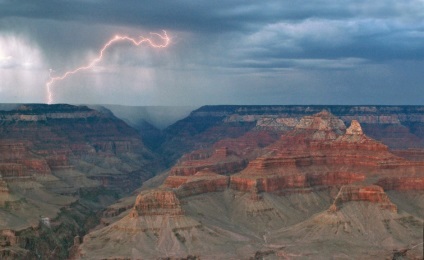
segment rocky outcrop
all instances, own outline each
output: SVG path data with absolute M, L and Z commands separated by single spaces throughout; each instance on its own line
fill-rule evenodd
M 295 127 L 296 133 L 303 132 L 302 130 L 307 131 L 313 131 L 312 136 L 311 134 L 311 139 L 316 140 L 331 140 L 335 139 L 346 131 L 346 127 L 342 120 L 328 112 L 326 109 L 320 112 L 311 116 L 307 116 L 303 117 Z
M 159 189 L 140 193 L 137 197 L 132 211 L 129 215 L 134 218 L 142 216 L 168 215 L 175 216 L 184 214 L 181 208 L 180 202 L 176 195 L 172 190 L 167 190 Z
M 272 116 L 274 117 L 269 116 L 263 117 L 265 116 L 257 116 L 257 121 L 256 126 L 255 128 L 259 130 L 272 131 L 286 132 L 294 129 L 294 128 L 299 122 L 299 118 L 293 117 L 282 117 Z
M 182 157 L 179 163 L 171 169 L 170 176 L 189 176 L 193 175 L 202 170 L 207 168 L 211 170 L 220 174 L 230 174 L 242 170 L 246 165 L 246 161 L 242 158 L 237 155 L 226 147 L 217 147 L 214 151 L 206 150 L 201 150 L 195 151 Z
M 329 210 L 329 211 L 334 212 L 340 209 L 343 204 L 354 201 L 363 201 L 368 202 L 375 203 L 379 204 L 380 208 L 389 210 L 393 212 L 397 212 L 397 206 L 391 202 L 387 195 L 384 191 L 382 187 L 376 185 L 364 186 L 350 185 L 342 186 L 333 203 Z
M 165 181 L 163 185 L 164 187 L 173 188 L 178 196 L 179 198 L 190 196 L 211 192 L 216 192 L 223 191 L 228 188 L 229 182 L 229 177 L 217 174 L 209 169 L 204 169 L 191 176 L 169 176 Z
M 331 187 L 335 187 L 362 181 L 365 179 L 365 175 L 361 174 L 345 172 L 312 173 L 307 173 L 305 174 L 299 171 L 297 174 L 290 173 L 284 174 L 275 174 L 262 176 L 258 175 L 235 175 L 231 176 L 230 186 L 232 189 L 247 192 L 275 192 L 285 191 L 297 193 L 311 192 L 310 188 Z
M 368 171 L 377 171 L 390 165 L 405 165 L 412 164 L 388 152 L 388 147 L 368 137 L 364 134 L 358 121 L 353 121 L 347 130 L 342 122 L 327 111 L 323 112 L 310 116 L 301 119 L 295 129 L 283 135 L 280 140 L 265 148 L 266 152 L 260 157 L 250 161 L 246 169 L 235 175 L 231 176 L 230 187 L 237 190 L 263 192 L 272 192 L 295 189 L 299 192 L 303 192 L 310 188 L 323 186 L 330 187 L 348 184 L 365 180 Z
M 352 120 L 351 123 L 350 127 L 346 129 L 346 131 L 345 135 L 348 136 L 362 136 L 364 134 L 361 126 L 357 120 Z
M 388 150 L 387 146 L 375 140 L 368 137 L 364 134 L 361 126 L 359 122 L 354 119 L 351 123 L 350 127 L 346 129 L 346 133 L 337 138 L 333 144 L 333 146 L 336 150 L 337 148 L 346 150 L 350 149 L 361 150 L 384 151 Z

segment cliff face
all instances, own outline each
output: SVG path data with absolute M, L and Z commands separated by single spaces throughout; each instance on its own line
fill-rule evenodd
M 1 218 L 0 229 L 5 235 L 9 229 L 20 242 L 14 245 L 8 237 L 0 250 L 17 258 L 36 257 L 32 254 L 36 249 L 42 257 L 47 257 L 50 251 L 55 251 L 53 258 L 62 259 L 66 257 L 69 244 L 69 238 L 85 232 L 90 223 L 85 223 L 86 219 L 94 218 L 93 212 L 113 201 L 116 197 L 138 188 L 142 181 L 154 175 L 159 168 L 157 156 L 145 148 L 137 132 L 110 113 L 93 110 L 83 106 L 59 105 L 22 105 L 13 110 L 0 112 L 0 214 Z M 80 199 L 86 203 L 82 208 L 88 210 L 83 213 L 61 214 L 61 210 L 80 207 Z M 51 220 L 52 225 L 43 225 L 42 219 Z M 53 236 L 60 237 L 53 242 L 45 243 Z M 61 230 L 66 224 L 70 230 Z M 77 216 L 76 220 L 71 218 Z
M 224 191 L 228 188 L 230 178 L 226 176 L 220 175 L 214 172 L 209 169 L 205 169 L 194 174 L 190 176 L 169 176 L 165 181 L 163 185 L 164 187 L 173 188 L 179 197 L 186 197 L 204 193 Z
M 392 149 L 424 148 L 424 106 L 419 106 L 205 106 L 194 111 L 187 117 L 164 130 L 165 139 L 159 151 L 167 155 L 171 164 L 177 160 L 181 155 L 192 150 L 209 147 L 215 142 L 224 138 L 236 138 L 242 136 L 251 129 L 262 130 L 280 134 L 293 130 L 302 118 L 326 110 L 343 121 L 345 125 L 349 125 L 352 120 L 356 120 L 362 125 L 364 133 L 372 138 L 381 141 Z
M 186 155 L 181 158 L 179 163 L 171 169 L 170 175 L 175 176 L 189 176 L 193 175 L 199 171 L 207 168 L 221 174 L 229 174 L 237 172 L 243 169 L 246 165 L 246 161 L 242 158 L 228 149 L 227 147 L 224 147 L 213 150 L 200 150 Z
M 376 185 L 364 186 L 357 186 L 351 185 L 349 186 L 342 186 L 333 203 L 329 210 L 333 212 L 339 210 L 340 207 L 342 207 L 342 204 L 353 201 L 364 201 L 378 204 L 382 209 L 387 209 L 394 212 L 397 212 L 397 206 L 391 202 L 387 195 L 384 191 L 382 187 Z
M 338 186 L 365 181 L 370 175 L 381 174 L 385 172 L 393 174 L 392 169 L 400 168 L 407 172 L 413 172 L 414 167 L 421 167 L 419 162 L 412 162 L 396 156 L 390 152 L 386 145 L 367 136 L 357 120 L 353 120 L 347 128 L 341 119 L 325 110 L 311 116 L 306 116 L 298 120 L 291 130 L 284 133 L 278 138 L 275 131 L 269 132 L 255 128 L 238 138 L 226 138 L 214 144 L 213 148 L 194 151 L 182 157 L 176 166 L 171 169 L 169 178 L 164 182 L 167 187 L 176 188 L 190 181 L 197 172 L 206 169 L 222 175 L 230 175 L 229 187 L 236 190 L 254 192 L 310 192 L 314 187 L 321 188 Z M 387 179 L 384 187 L 393 187 Z M 408 187 L 420 187 L 411 182 Z M 245 118 L 242 120 L 254 120 L 254 118 Z
M 174 216 L 183 214 L 179 201 L 173 191 L 160 190 L 156 190 L 145 193 L 139 194 L 135 202 L 133 211 L 131 215 L 133 217 L 143 216 L 160 215 L 172 215 Z
M 311 116 L 306 116 L 301 119 L 298 124 L 295 125 L 296 133 L 297 134 L 304 132 L 309 132 L 313 134 L 309 138 L 316 140 L 329 140 L 336 139 L 338 135 L 342 135 L 346 131 L 346 127 L 342 120 L 333 115 L 327 111 L 324 110 L 320 112 Z
M 142 164 L 136 160 L 147 162 L 142 157 L 152 156 L 144 147 L 136 131 L 128 126 L 122 121 L 116 118 L 112 114 L 102 113 L 83 106 L 78 107 L 67 105 L 23 105 L 14 110 L 8 111 L 0 111 L 0 141 L 0 167 L 2 175 L 7 179 L 17 177 L 51 174 L 52 170 L 66 167 L 79 169 L 87 172 L 86 166 L 90 164 L 94 166 L 91 175 L 96 175 L 94 169 L 102 164 L 107 164 L 114 160 L 124 160 L 129 163 L 123 164 L 117 163 L 112 167 L 117 167 L 119 171 L 128 173 L 141 169 Z M 110 165 L 105 167 L 102 174 L 112 171 L 107 169 Z M 85 165 L 84 170 L 80 165 L 83 160 Z M 93 161 L 97 161 L 97 167 L 93 165 Z M 130 161 L 128 155 L 135 158 Z
M 263 155 L 251 161 L 246 169 L 235 175 L 231 176 L 231 188 L 244 191 L 273 192 L 288 189 L 298 189 L 301 193 L 303 189 L 318 186 L 326 186 L 330 187 L 358 182 L 365 180 L 369 172 L 378 171 L 384 165 L 389 164 L 393 165 L 400 164 L 404 165 L 410 163 L 405 160 L 391 154 L 388 150 L 387 146 L 368 137 L 364 134 L 360 125 L 357 121 L 353 121 L 347 130 L 342 121 L 327 112 L 323 112 L 301 119 L 294 129 L 281 136 L 280 140 L 264 148 Z
M 188 257 L 189 252 L 201 258 L 243 259 L 265 256 L 277 258 L 295 256 L 337 258 L 341 253 L 333 248 L 335 243 L 343 245 L 343 255 L 367 259 L 386 251 L 392 254 L 394 249 L 421 240 L 422 183 L 424 164 L 417 155 L 414 161 L 394 155 L 387 145 L 368 136 L 360 120 L 373 124 L 400 124 L 400 114 L 406 111 L 367 107 L 331 109 L 349 116 L 353 110 L 358 116 L 346 125 L 340 117 L 326 111 L 304 116 L 305 108 L 293 107 L 282 117 L 285 107 L 244 107 L 224 107 L 220 109 L 212 107 L 194 111 L 189 119 L 200 118 L 199 123 L 209 117 L 215 118 L 202 127 L 193 122 L 190 129 L 192 135 L 188 135 L 184 126 L 188 121 L 177 123 L 181 127 L 175 136 L 182 134 L 190 143 L 200 139 L 200 148 L 184 155 L 171 170 L 161 186 L 138 194 L 132 209 L 128 210 L 121 204 L 118 208 L 123 209 L 118 220 L 87 235 L 79 249 L 79 255 L 89 258 L 114 258 L 118 256 L 146 258 L 171 257 L 165 252 L 173 252 L 173 257 Z M 406 194 L 415 198 L 404 206 L 401 201 Z M 397 118 L 377 114 L 383 111 L 398 113 Z M 118 254 L 105 249 L 109 246 L 124 249 Z M 289 248 L 283 245 L 304 245 L 309 245 Z M 414 251 L 412 255 L 419 255 L 420 251 Z M 323 253 L 322 243 L 327 245 Z M 384 190 L 390 190 L 389 196 Z

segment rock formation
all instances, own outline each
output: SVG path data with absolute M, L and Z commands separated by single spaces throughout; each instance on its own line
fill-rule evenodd
M 6 242 L 0 247 L 2 259 L 15 258 L 36 259 L 35 250 L 38 250 L 39 257 L 62 259 L 67 257 L 68 236 L 72 238 L 76 235 L 86 232 L 85 228 L 93 226 L 93 210 L 97 210 L 126 193 L 136 188 L 159 169 L 157 157 L 145 148 L 137 132 L 109 112 L 100 112 L 84 106 L 27 104 L 8 111 L 0 111 L 0 231 L 8 230 L 14 234 L 18 243 L 14 244 Z M 51 220 L 51 226 L 40 224 L 40 215 Z M 61 214 L 65 210 L 72 211 L 72 214 Z M 67 225 L 69 230 L 60 230 Z M 88 212 L 80 212 L 86 208 Z M 87 203 L 82 207 L 80 203 Z M 76 220 L 70 218 L 78 216 Z
M 119 219 L 87 235 L 79 248 L 79 255 L 89 258 L 106 257 L 137 258 L 184 257 L 195 255 L 201 258 L 243 258 L 266 256 L 278 258 L 295 256 L 319 258 L 322 251 L 325 258 L 336 258 L 341 254 L 358 258 L 369 258 L 376 255 L 390 255 L 394 249 L 418 242 L 421 224 L 418 210 L 405 213 L 403 209 L 424 208 L 419 196 L 398 212 L 398 206 L 388 197 L 393 195 L 398 202 L 404 198 L 399 192 L 409 191 L 413 193 L 422 188 L 423 163 L 419 161 L 410 161 L 392 154 L 386 145 L 367 136 L 358 120 L 352 120 L 348 129 L 342 120 L 327 111 L 299 118 L 279 120 L 268 115 L 262 120 L 259 115 L 250 116 L 248 110 L 233 116 L 214 111 L 209 114 L 228 123 L 241 122 L 253 127 L 245 133 L 239 132 L 230 138 L 224 133 L 219 141 L 184 155 L 171 170 L 161 186 L 155 189 L 142 192 L 137 197 L 133 208 L 128 210 L 120 204 L 121 214 Z M 211 129 L 198 134 L 205 138 L 210 134 L 213 141 L 218 134 Z M 123 248 L 118 254 L 103 247 Z M 395 119 L 382 117 L 379 119 L 394 123 Z M 412 250 L 412 256 L 420 256 L 420 251 Z M 195 113 L 197 117 L 203 117 L 207 112 Z M 129 236 L 128 240 L 119 239 Z M 368 122 L 369 118 L 360 118 Z M 384 190 L 390 190 L 389 195 Z
M 378 168 L 380 164 L 389 161 L 395 163 L 405 161 L 388 152 L 388 147 L 364 135 L 360 125 L 357 121 L 353 121 L 350 127 L 346 129 L 343 122 L 326 111 L 301 119 L 295 129 L 282 136 L 279 140 L 264 149 L 270 151 L 250 162 L 246 169 L 238 174 L 231 176 L 231 188 L 246 191 L 251 190 L 271 192 L 286 189 L 303 189 L 322 185 L 331 186 L 348 184 L 364 180 L 369 167 Z M 319 174 L 316 169 L 323 169 Z
M 217 174 L 209 169 L 204 169 L 191 176 L 170 176 L 166 179 L 164 183 L 164 187 L 174 188 L 179 197 L 184 197 L 191 196 L 204 193 L 212 192 L 216 192 L 223 191 L 228 188 L 229 182 L 229 177 Z
M 2 126 L 0 133 L 1 140 L 0 145 L 0 172 L 5 179 L 28 177 L 43 175 L 50 175 L 54 169 L 75 168 L 86 172 L 90 171 L 92 179 L 101 171 L 103 179 L 107 173 L 125 172 L 127 173 L 142 169 L 142 163 L 136 161 L 142 161 L 145 156 L 153 157 L 144 147 L 136 131 L 130 128 L 126 124 L 109 113 L 102 113 L 83 106 L 57 105 L 22 105 L 15 110 L 7 111 L 0 111 L 0 118 Z M 90 164 L 92 169 L 86 169 Z M 80 164 L 84 160 L 84 167 Z M 118 163 L 121 159 L 122 163 Z
M 165 140 L 160 149 L 162 153 L 169 155 L 174 154 L 169 158 L 173 163 L 183 154 L 197 149 L 210 147 L 215 142 L 223 138 L 236 138 L 253 129 L 275 132 L 281 134 L 293 130 L 302 117 L 318 113 L 325 109 L 342 120 L 347 126 L 353 120 L 357 120 L 362 126 L 364 133 L 374 139 L 381 141 L 392 149 L 424 148 L 424 131 L 422 131 L 424 123 L 423 106 L 204 106 L 192 112 L 188 117 L 165 129 Z
M 364 201 L 373 203 L 377 203 L 382 209 L 387 209 L 394 212 L 397 212 L 397 207 L 390 200 L 387 195 L 384 191 L 382 187 L 376 185 L 364 186 L 350 185 L 342 186 L 333 203 L 329 210 L 332 212 L 339 210 L 342 204 L 353 201 Z
M 331 140 L 336 139 L 336 137 L 344 133 L 346 128 L 342 120 L 333 115 L 326 110 L 322 110 L 324 111 L 318 113 L 311 116 L 307 116 L 303 117 L 295 127 L 297 133 L 305 131 L 313 131 L 312 135 L 309 137 L 313 140 Z
M 161 190 L 155 190 L 142 193 L 138 196 L 134 205 L 133 212 L 129 215 L 132 217 L 145 216 L 166 215 L 177 216 L 183 214 L 179 201 L 173 191 Z
M 422 239 L 423 189 L 424 159 L 420 148 L 424 147 L 424 107 L 380 106 L 209 106 L 201 108 L 159 133 L 155 131 L 152 146 L 165 159 L 159 164 L 157 156 L 145 148 L 139 133 L 111 114 L 108 110 L 96 111 L 83 106 L 53 105 L 23 105 L 14 110 L 0 112 L 0 231 L 0 258 L 36 258 L 35 251 L 45 258 L 66 259 L 68 250 L 78 259 L 245 259 L 265 257 L 272 259 L 299 257 L 304 258 L 334 258 L 347 257 L 369 259 L 379 255 L 389 259 L 397 251 L 407 249 L 409 256 L 420 258 L 423 252 L 416 246 Z M 103 209 L 124 193 L 133 190 L 160 168 L 160 164 L 171 168 L 161 177 L 101 212 L 93 212 Z M 43 219 L 49 219 L 49 225 L 42 224 Z

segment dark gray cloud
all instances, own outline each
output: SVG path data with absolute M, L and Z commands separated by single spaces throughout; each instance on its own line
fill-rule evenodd
M 393 0 L 359 1 L 354 0 L 280 1 L 240 1 L 188 1 L 111 1 L 63 1 L 41 0 L 4 1 L 0 3 L 0 44 L 3 49 L 0 53 L 0 73 L 11 82 L 17 77 L 26 94 L 22 98 L 15 91 L 13 95 L 6 94 L 13 86 L 0 83 L 0 102 L 29 100 L 40 101 L 41 95 L 34 95 L 34 85 L 43 85 L 50 67 L 60 71 L 75 67 L 96 54 L 97 50 L 108 38 L 117 33 L 135 35 L 166 29 L 172 38 L 172 45 L 167 50 L 135 49 L 127 45 L 110 49 L 105 61 L 96 71 L 83 73 L 57 87 L 57 99 L 64 102 L 91 103 L 194 105 L 224 103 L 391 103 L 423 103 L 415 97 L 424 78 L 419 68 L 424 58 L 424 2 L 419 0 L 397 1 Z M 37 66 L 28 66 L 35 59 Z M 24 57 L 28 51 L 30 59 Z M 399 91 L 407 96 L 400 96 Z

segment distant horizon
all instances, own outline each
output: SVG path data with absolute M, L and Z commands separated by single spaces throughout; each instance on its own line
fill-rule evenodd
M 16 105 L 27 104 L 32 105 L 30 104 L 39 105 L 59 105 L 90 106 L 113 106 L 136 107 L 193 107 L 216 106 L 412 106 L 424 106 L 424 104 L 371 104 L 373 103 L 367 104 L 305 104 L 247 104 L 249 103 L 243 104 L 214 104 L 192 105 L 137 105 L 115 104 L 89 103 L 91 104 L 85 103 L 54 103 L 50 104 L 46 103 L 26 102 L 9 103 L 5 102 L 1 102 L 0 104 L 5 105 Z

